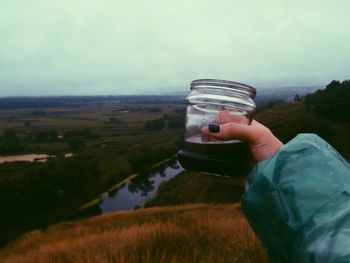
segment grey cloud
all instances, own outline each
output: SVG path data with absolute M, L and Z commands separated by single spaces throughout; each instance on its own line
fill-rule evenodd
M 0 45 L 0 96 L 21 94 L 25 95 L 94 94 L 116 94 L 142 92 L 161 92 L 169 88 L 181 90 L 188 88 L 188 83 L 195 78 L 216 78 L 231 79 L 261 86 L 308 85 L 325 84 L 331 80 L 349 78 L 347 68 L 350 61 L 350 35 L 346 32 L 350 19 L 347 13 L 350 3 L 344 0 L 306 1 L 267 0 L 237 1 L 226 0 L 216 1 L 202 0 L 154 1 L 114 1 L 110 0 L 90 1 L 70 1 L 66 0 L 38 1 L 13 0 L 0 3 L 0 34 L 2 38 Z

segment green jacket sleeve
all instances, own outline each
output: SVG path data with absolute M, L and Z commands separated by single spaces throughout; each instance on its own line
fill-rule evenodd
M 326 142 L 316 135 L 310 134 L 301 134 L 279 149 L 274 156 L 257 164 L 247 179 L 245 193 L 242 198 L 242 208 L 250 224 L 270 256 L 271 262 L 293 262 L 297 263 L 312 262 L 332 262 L 336 263 L 345 262 L 350 262 L 350 165 L 341 155 Z

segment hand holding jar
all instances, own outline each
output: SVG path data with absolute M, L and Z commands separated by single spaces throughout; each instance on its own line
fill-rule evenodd
M 188 106 L 187 105 L 186 129 L 183 149 L 178 152 L 178 157 L 181 164 L 185 169 L 199 171 L 214 174 L 236 177 L 234 176 L 240 176 L 248 171 L 253 158 L 250 151 L 248 143 L 237 138 L 231 138 L 227 140 L 221 140 L 212 136 L 208 137 L 210 134 L 203 133 L 202 130 L 209 125 L 215 128 L 215 125 L 233 122 L 248 126 L 250 123 L 256 107 L 253 99 L 257 91 L 252 87 L 238 82 L 210 79 L 202 79 L 191 82 L 191 92 L 187 98 Z
M 258 162 L 262 161 L 269 158 L 273 156 L 276 151 L 283 145 L 280 140 L 276 138 L 268 128 L 258 122 L 253 120 L 249 126 L 236 121 L 237 120 L 230 119 L 232 120 L 221 125 L 216 125 L 210 124 L 206 127 L 203 127 L 202 132 L 203 136 L 211 140 L 228 140 L 237 139 L 248 142 L 250 148 L 254 158 Z

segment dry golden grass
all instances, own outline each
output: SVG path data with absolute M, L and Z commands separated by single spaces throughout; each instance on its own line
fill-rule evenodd
M 11 263 L 24 262 L 46 263 L 63 262 L 85 263 L 92 262 L 119 262 L 123 263 L 138 262 L 146 263 L 163 262 L 268 262 L 266 255 L 242 214 L 238 204 L 230 205 L 207 205 L 200 204 L 182 206 L 142 209 L 131 212 L 114 213 L 83 220 L 58 224 L 44 231 L 33 231 L 27 234 L 0 251 L 1 262 Z

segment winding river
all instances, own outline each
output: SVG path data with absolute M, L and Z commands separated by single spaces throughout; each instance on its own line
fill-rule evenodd
M 148 173 L 142 174 L 132 179 L 121 186 L 117 189 L 107 194 L 101 196 L 101 200 L 99 206 L 102 212 L 102 213 L 106 213 L 116 211 L 131 210 L 135 208 L 140 207 L 146 202 L 154 197 L 159 186 L 163 182 L 167 181 L 183 171 L 185 170 L 178 164 L 177 160 L 173 160 L 168 163 L 156 168 Z
M 117 211 L 126 211 L 141 207 L 149 200 L 155 197 L 156 192 L 160 184 L 169 180 L 184 171 L 176 159 L 173 159 L 144 173 L 132 176 L 122 184 L 112 188 L 113 189 L 101 195 L 97 198 L 82 206 L 77 210 L 71 213 L 70 218 L 79 218 L 87 216 L 91 216 L 101 214 Z

